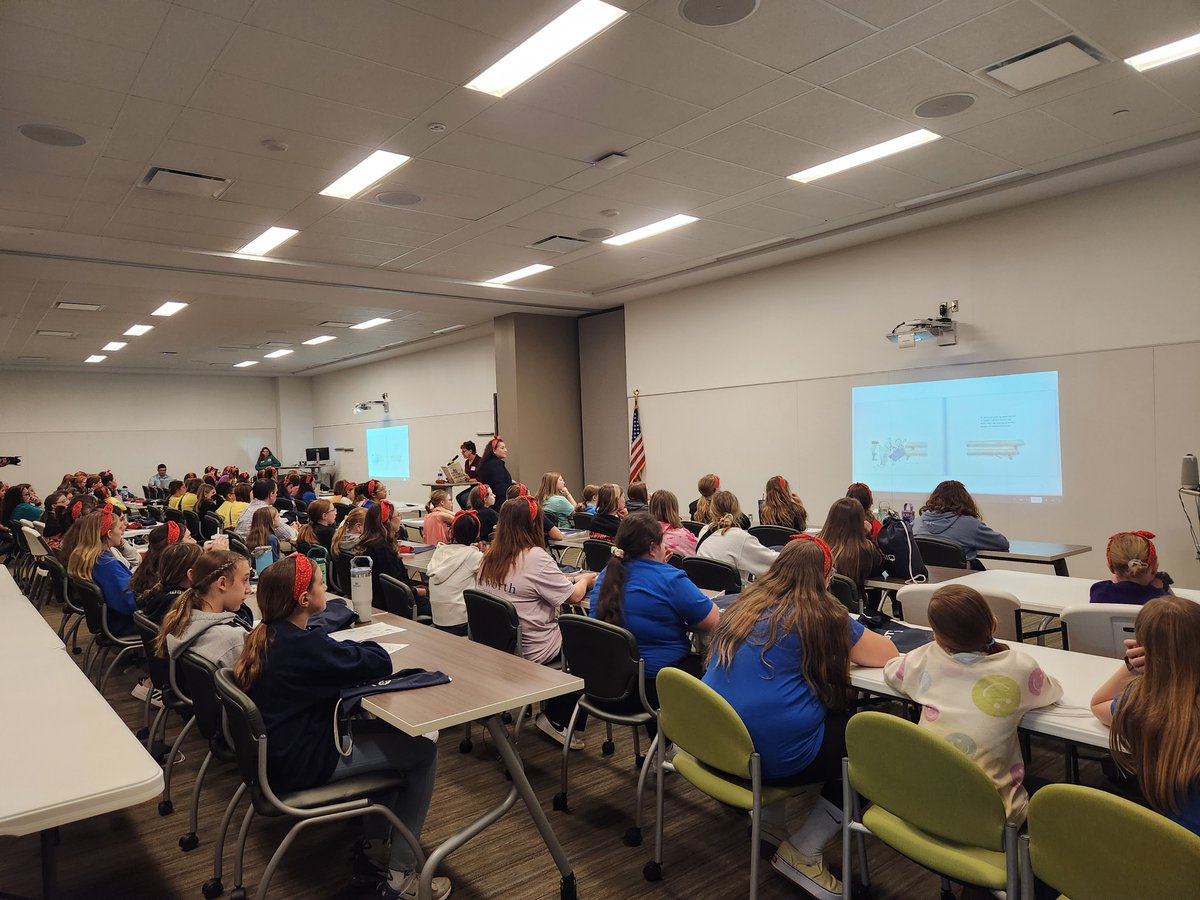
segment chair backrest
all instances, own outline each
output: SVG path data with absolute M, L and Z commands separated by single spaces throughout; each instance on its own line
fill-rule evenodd
M 93 582 L 69 575 L 68 590 L 72 603 L 83 612 L 88 630 L 94 635 L 99 635 L 103 633 L 103 595 L 100 587 Z
M 856 585 L 852 579 L 838 573 L 833 573 L 830 578 L 829 591 L 849 610 L 852 615 L 862 614 L 862 601 Z
M 580 529 L 589 529 L 595 514 L 581 510 L 573 513 L 568 517 L 574 527 Z
M 136 611 L 133 616 L 134 627 L 141 640 L 151 680 L 155 687 L 161 689 L 167 687 L 169 683 L 169 662 L 157 655 L 156 643 L 160 632 L 159 625 L 141 611 Z
M 351 562 L 355 554 L 351 551 L 343 551 L 333 558 L 332 565 L 327 566 L 327 574 L 334 592 L 344 597 L 350 597 L 350 576 Z
M 966 569 L 970 568 L 963 546 L 957 542 L 947 538 L 929 535 L 923 535 L 913 537 L 926 566 L 935 566 L 951 568 Z
M 296 510 L 296 503 L 289 497 L 278 497 L 274 502 L 274 507 L 281 512 L 291 512 Z
M 1134 638 L 1134 622 L 1142 607 L 1138 605 L 1097 603 L 1069 606 L 1062 611 L 1061 620 L 1067 630 L 1067 646 L 1072 651 L 1119 659 L 1127 652 L 1122 640 Z
M 194 539 L 198 541 L 204 540 L 201 528 L 200 516 L 193 510 L 185 510 L 183 514 L 185 524 Z
M 182 511 L 175 508 L 167 507 L 163 509 L 164 522 L 174 521 L 182 526 L 186 526 L 186 520 Z
M 656 678 L 656 685 L 659 701 L 659 728 L 676 745 L 709 767 L 744 779 L 750 777 L 750 760 L 755 751 L 752 739 L 745 725 L 731 705 L 715 691 L 698 679 L 680 669 L 668 667 L 660 670 Z
M 725 593 L 736 593 L 742 590 L 742 582 L 739 570 L 731 564 L 705 558 L 692 556 L 683 560 L 682 569 L 691 581 L 700 589 L 715 590 Z
M 414 523 L 407 523 L 402 521 L 402 525 L 404 530 L 406 540 L 417 543 L 423 543 L 423 529 Z
M 67 575 L 65 567 L 53 553 L 39 559 L 39 567 L 46 572 L 52 583 L 55 595 L 71 612 L 71 605 L 67 591 Z
M 521 654 L 521 633 L 519 616 L 513 604 L 507 600 L 491 594 L 472 589 L 465 589 L 464 594 L 470 640 L 516 656 Z
M 250 550 L 242 539 L 231 533 L 227 533 L 229 549 L 242 555 L 253 563 L 253 558 Z
M 210 540 L 220 533 L 223 527 L 223 523 L 219 516 L 208 511 L 201 519 L 200 524 L 200 528 L 202 535 L 202 540 Z
M 214 662 L 190 649 L 179 655 L 176 660 L 177 678 L 180 676 L 192 705 L 192 710 L 196 720 L 196 725 L 202 735 L 210 741 L 221 735 L 223 722 L 221 702 L 216 689 L 216 673 L 220 667 Z
M 50 555 L 50 549 L 42 536 L 41 532 L 34 527 L 23 525 L 21 529 L 23 535 L 30 554 L 36 559 L 40 560 L 42 558 Z
M 998 620 L 997 629 L 995 635 L 997 639 L 1011 641 L 1020 641 L 1018 627 L 1021 605 L 1017 597 L 1008 592 L 995 590 L 979 591 Z M 929 626 L 927 609 L 932 596 L 941 585 L 931 584 L 905 585 L 897 591 L 896 600 L 903 607 L 905 621 L 911 624 Z
M 672 552 L 667 560 L 668 564 L 678 569 L 682 570 L 684 557 L 680 552 Z
M 1197 896 L 1200 879 L 1200 838 L 1184 827 L 1155 812 L 1113 794 L 1077 785 L 1051 784 L 1032 795 L 1028 815 L 1029 852 L 1034 873 L 1060 893 L 1072 898 L 1103 897 L 1140 897 L 1177 898 Z
M 382 601 L 383 607 L 387 612 L 416 620 L 416 603 L 414 594 L 408 585 L 390 575 L 380 573 L 379 578 L 380 596 L 377 600 Z
M 984 771 L 950 742 L 902 718 L 878 712 L 862 712 L 851 717 L 847 725 L 846 742 L 852 788 L 893 815 L 934 836 L 961 845 L 1001 851 L 1007 814 L 999 791 Z
M 613 546 L 612 542 L 592 538 L 584 540 L 583 547 L 586 564 L 589 571 L 602 572 L 611 558 Z
M 688 530 L 694 535 L 698 537 L 703 530 L 705 526 L 703 523 L 690 520 L 682 520 L 682 526 Z
M 748 529 L 749 534 L 755 537 L 763 546 L 777 549 L 788 543 L 792 535 L 796 533 L 794 529 L 773 525 L 757 525 Z
M 584 693 L 597 701 L 616 702 L 638 694 L 638 682 L 642 673 L 641 657 L 636 638 L 627 629 L 581 615 L 561 616 L 559 623 L 562 639 L 562 651 L 565 671 L 584 679 Z
M 255 704 L 235 682 L 232 669 L 223 667 L 216 670 L 214 680 L 217 695 L 225 713 L 240 775 L 244 783 L 253 788 L 260 787 L 258 758 L 267 736 L 265 726 L 260 712 Z

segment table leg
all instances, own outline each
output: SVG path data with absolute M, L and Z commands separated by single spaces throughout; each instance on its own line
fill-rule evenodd
M 43 893 L 44 900 L 52 900 L 56 895 L 56 847 L 59 837 L 57 827 L 41 831 L 41 858 Z
M 1069 575 L 1067 563 L 1065 558 L 1053 560 L 1053 565 L 1056 576 L 1063 577 L 1068 577 Z

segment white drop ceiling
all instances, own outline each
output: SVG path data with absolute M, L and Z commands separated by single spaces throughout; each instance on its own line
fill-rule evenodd
M 1084 0 L 767 0 L 744 22 L 711 29 L 681 19 L 678 0 L 609 0 L 631 14 L 501 100 L 461 86 L 571 4 L 567 0 L 8 0 L 0 4 L 0 366 L 74 367 L 168 298 L 191 306 L 93 369 L 215 371 L 247 358 L 261 361 L 246 374 L 304 372 L 401 342 L 418 346 L 447 325 L 481 326 L 512 310 L 579 316 L 703 273 L 718 278 L 721 260 L 897 219 L 916 200 L 1004 175 L 1013 185 L 1200 132 L 1200 56 L 1138 75 L 1122 58 L 1200 31 L 1200 4 L 1193 0 L 1104 3 Z M 1072 34 L 1098 49 L 1102 64 L 1016 95 L 982 73 L 988 67 Z M 788 174 L 924 126 L 945 139 L 806 186 L 786 180 Z M 622 248 L 594 242 L 563 255 L 525 247 L 543 238 L 603 227 L 620 233 L 682 212 L 700 218 L 692 225 Z M 413 157 L 357 201 L 322 197 L 317 192 L 378 148 Z M 138 184 L 151 165 L 232 179 L 219 200 L 149 191 Z M 301 230 L 264 260 L 248 260 L 232 252 L 271 225 Z M 957 115 L 926 121 L 912 112 L 924 100 L 959 90 L 977 101 Z M 17 133 L 24 124 L 52 125 L 82 134 L 87 144 L 67 149 L 34 143 Z M 503 289 L 480 283 L 536 262 L 556 267 Z M 357 322 L 377 315 L 394 321 L 369 331 L 322 330 L 323 320 Z M 295 343 L 296 354 L 262 361 L 262 352 L 219 347 Z M 421 201 L 399 209 L 373 201 L 379 191 L 414 192 Z M 59 299 L 101 303 L 98 313 L 56 311 Z M 628 157 L 619 168 L 596 169 L 591 163 L 613 152 Z M 299 343 L 322 332 L 339 339 L 314 348 Z M 73 339 L 38 337 L 37 329 L 76 331 Z

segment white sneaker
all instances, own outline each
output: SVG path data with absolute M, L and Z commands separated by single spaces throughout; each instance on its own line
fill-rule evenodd
M 538 729 L 561 745 L 566 745 L 565 729 L 560 729 L 553 724 L 544 713 L 540 713 L 535 720 L 535 724 Z M 576 735 L 572 735 L 570 750 L 582 750 L 586 747 L 584 740 Z
M 150 695 L 150 702 L 152 706 L 160 709 L 163 707 L 162 696 L 162 691 L 159 689 L 154 689 Z
M 143 680 L 136 683 L 130 693 L 136 699 L 142 702 L 146 701 L 151 689 L 148 681 Z

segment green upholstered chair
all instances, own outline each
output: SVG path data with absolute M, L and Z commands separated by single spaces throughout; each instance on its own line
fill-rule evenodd
M 1115 897 L 1179 898 L 1200 896 L 1200 837 L 1158 813 L 1117 796 L 1078 785 L 1056 784 L 1040 789 L 1030 800 L 1027 834 L 1021 837 L 1022 898 L 1033 900 L 1035 875 L 1069 900 Z
M 850 719 L 846 731 L 847 757 L 844 761 L 843 856 L 843 896 L 849 900 L 852 886 L 851 840 L 858 839 L 861 882 L 869 884 L 862 836 L 872 834 L 902 854 L 943 877 L 943 893 L 949 890 L 948 880 L 977 885 L 1017 897 L 1019 871 L 1016 826 L 1008 822 L 1003 801 L 992 780 L 967 756 L 943 739 L 899 717 L 877 712 L 861 712 Z M 859 795 L 872 804 L 863 812 Z
M 656 740 L 657 814 L 654 858 L 644 867 L 643 874 L 649 882 L 661 879 L 663 853 L 665 740 L 673 742 L 677 749 L 673 762 L 674 771 L 695 787 L 725 805 L 749 811 L 751 815 L 750 899 L 757 898 L 761 806 L 804 792 L 807 786 L 771 786 L 762 784 L 761 761 L 745 724 L 725 699 L 697 678 L 679 669 L 666 668 L 657 673 L 656 684 L 659 700 L 659 734 Z

